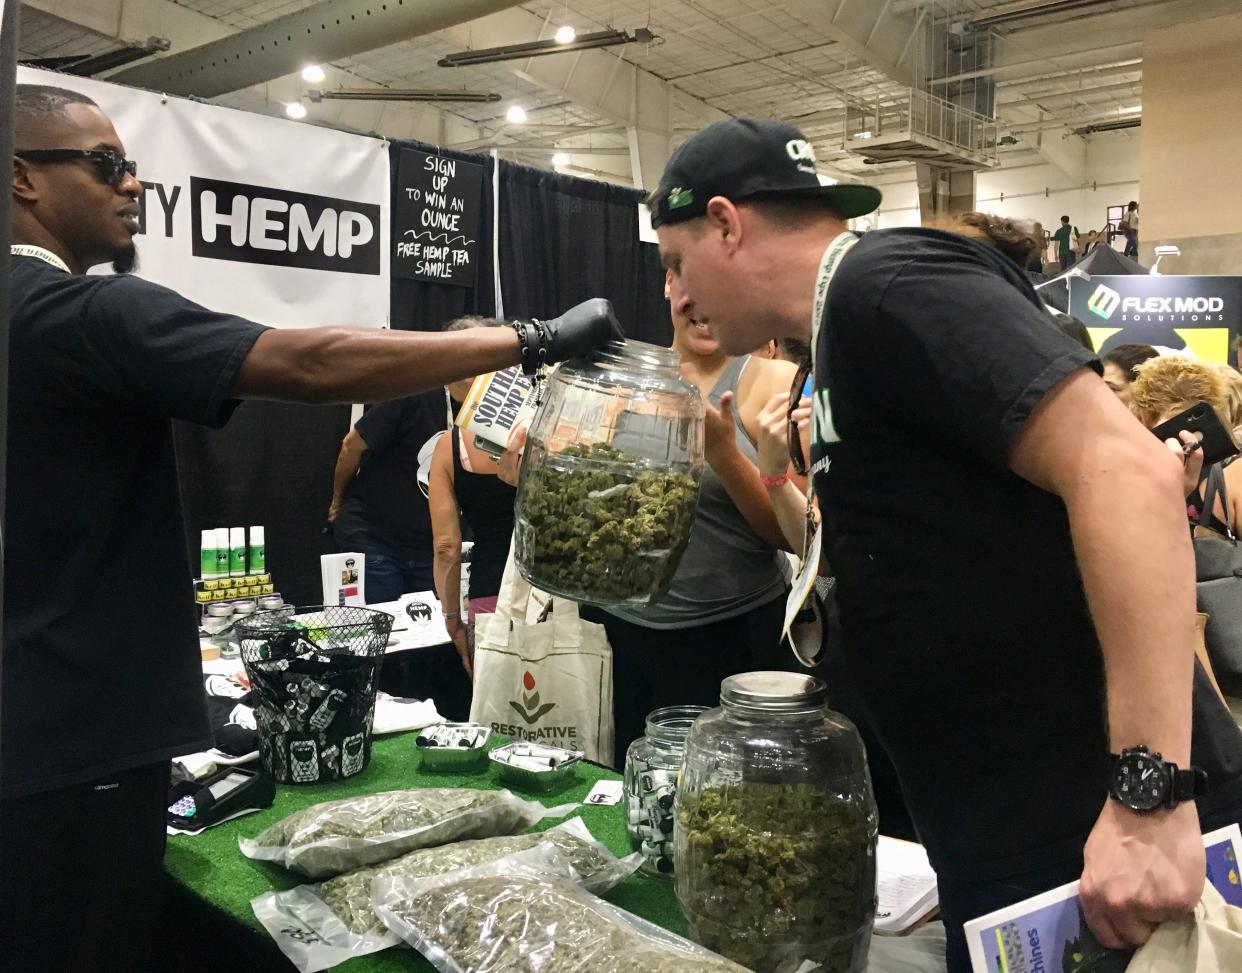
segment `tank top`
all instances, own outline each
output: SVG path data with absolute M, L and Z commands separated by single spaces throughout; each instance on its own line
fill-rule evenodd
M 609 607 L 605 611 L 634 624 L 655 629 L 687 628 L 740 616 L 785 594 L 790 575 L 787 557 L 756 534 L 728 494 L 722 482 L 707 465 L 704 472 L 690 538 L 667 595 L 650 605 Z M 750 356 L 732 359 L 707 398 L 717 409 L 724 392 L 735 392 Z M 735 438 L 740 451 L 753 462 L 757 460 L 757 450 L 735 409 Z
M 480 474 L 465 470 L 461 461 L 461 432 L 454 428 L 452 435 L 454 490 L 458 506 L 474 537 L 470 571 L 469 594 L 471 598 L 498 596 L 514 525 L 514 511 L 515 489 L 502 481 L 495 475 Z

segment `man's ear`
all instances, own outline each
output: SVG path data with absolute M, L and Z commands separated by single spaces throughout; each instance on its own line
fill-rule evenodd
M 13 178 L 12 189 L 14 197 L 30 203 L 38 201 L 39 193 L 32 179 L 32 171 L 28 163 L 22 159 L 14 157 L 13 162 Z
M 741 242 L 742 228 L 740 211 L 732 201 L 722 196 L 717 196 L 709 200 L 705 216 L 708 232 L 719 236 L 730 254 L 735 251 Z

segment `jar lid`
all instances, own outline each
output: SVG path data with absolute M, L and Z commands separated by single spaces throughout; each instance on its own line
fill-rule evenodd
M 721 702 L 774 711 L 792 711 L 822 705 L 826 702 L 826 684 L 817 678 L 792 672 L 772 671 L 760 671 L 739 674 L 726 678 L 721 685 Z

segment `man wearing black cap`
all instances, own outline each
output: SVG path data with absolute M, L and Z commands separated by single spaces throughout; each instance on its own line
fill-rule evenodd
M 970 970 L 961 924 L 970 919 L 1081 876 L 1084 915 L 1102 944 L 1112 947 L 1143 943 L 1159 922 L 1186 914 L 1200 897 L 1205 867 L 1195 803 L 1203 778 L 1189 769 L 1195 602 L 1193 562 L 1182 513 L 1180 461 L 1132 419 L 1099 378 L 1099 362 L 1052 326 L 1022 270 L 997 251 L 957 234 L 919 228 L 872 231 L 858 241 L 844 223 L 879 206 L 879 192 L 860 185 L 820 186 L 811 147 L 797 130 L 774 121 L 721 121 L 690 138 L 675 152 L 650 203 L 663 261 L 680 283 L 681 312 L 709 325 L 728 352 L 743 353 L 774 337 L 813 339 L 816 363 L 812 467 L 824 518 L 825 554 L 836 576 L 845 654 L 876 729 L 898 770 L 915 824 L 938 872 L 952 972 Z

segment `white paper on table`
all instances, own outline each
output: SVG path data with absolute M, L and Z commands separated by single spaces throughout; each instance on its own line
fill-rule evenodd
M 438 713 L 433 699 L 419 700 L 408 700 L 396 698 L 380 691 L 376 699 L 372 731 L 375 736 L 422 729 L 429 726 L 446 722 L 444 717 Z
M 895 934 L 904 931 L 929 912 L 938 902 L 936 875 L 929 862 L 925 849 L 919 844 L 880 835 L 877 845 L 877 906 L 875 928 L 876 933 Z

